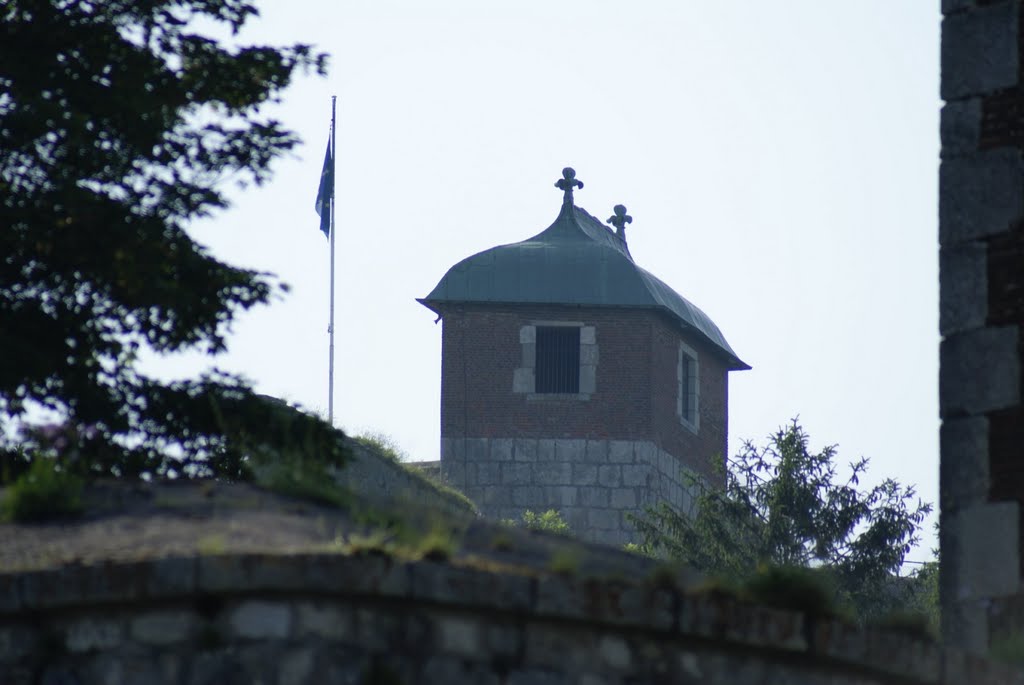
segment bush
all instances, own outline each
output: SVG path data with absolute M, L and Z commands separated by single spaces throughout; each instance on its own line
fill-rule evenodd
M 0 515 L 5 520 L 18 522 L 41 521 L 76 515 L 82 511 L 81 499 L 83 482 L 81 478 L 60 469 L 54 460 L 50 459 L 37 458 L 25 473 L 18 477 L 7 489 L 7 493 L 0 506 Z
M 255 480 L 258 485 L 278 494 L 297 498 L 323 505 L 339 508 L 350 507 L 352 498 L 349 492 L 338 485 L 322 465 L 314 463 L 305 463 L 295 460 L 282 459 L 282 463 L 261 469 L 257 472 Z
M 568 524 L 561 516 L 557 510 L 551 509 L 539 514 L 531 510 L 525 510 L 519 522 L 513 519 L 502 519 L 500 523 L 512 527 L 521 525 L 529 530 L 537 530 L 566 535 L 571 535 L 571 530 Z
M 409 461 L 409 455 L 401 447 L 394 438 L 382 432 L 376 431 L 372 431 L 363 433 L 353 438 L 355 442 L 381 455 L 399 463 Z
M 369 431 L 353 437 L 352 440 L 377 456 L 388 459 L 398 464 L 411 476 L 443 496 L 456 502 L 464 508 L 467 512 L 476 515 L 480 514 L 477 507 L 466 495 L 440 478 L 426 472 L 415 462 L 411 462 L 411 457 L 398 443 L 393 437 L 382 432 L 376 431 Z
M 665 501 L 639 515 L 626 514 L 636 527 L 640 543 L 635 551 L 688 564 L 702 572 L 740 582 L 754 574 L 760 566 L 827 568 L 838 595 L 854 606 L 858 620 L 863 622 L 903 608 L 906 583 L 897 577 L 907 553 L 919 540 L 920 525 L 932 507 L 918 498 L 915 489 L 888 478 L 870 489 L 860 486 L 869 464 L 864 457 L 852 463 L 846 475 L 841 474 L 836 446 L 828 446 L 818 451 L 811 450 L 809 437 L 796 419 L 770 436 L 767 445 L 759 448 L 747 440 L 739 453 L 728 461 L 724 491 L 701 479 L 683 474 L 696 497 L 693 514 L 682 514 Z M 787 582 L 799 580 L 791 572 Z M 772 584 L 784 578 L 771 576 Z
M 559 512 L 553 509 L 549 509 L 541 514 L 537 514 L 530 510 L 525 511 L 522 518 L 524 526 L 531 530 L 539 530 L 568 536 L 571 532 L 569 525 L 561 516 Z
M 753 601 L 763 605 L 780 609 L 798 611 L 817 617 L 848 618 L 849 611 L 838 603 L 835 583 L 828 568 L 809 568 L 797 566 L 763 565 L 742 586 L 741 594 Z
M 445 561 L 453 557 L 460 547 L 454 530 L 439 521 L 435 521 L 428 532 L 418 541 L 413 552 L 414 557 L 434 561 Z

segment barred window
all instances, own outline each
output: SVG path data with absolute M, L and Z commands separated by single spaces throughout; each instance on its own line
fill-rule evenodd
M 575 326 L 537 326 L 536 331 L 535 393 L 546 393 L 575 394 L 579 392 L 580 367 L 580 328 Z

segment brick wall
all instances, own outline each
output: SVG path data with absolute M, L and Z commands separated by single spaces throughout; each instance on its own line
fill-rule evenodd
M 724 458 L 727 437 L 726 372 L 721 360 L 701 341 L 682 336 L 680 329 L 660 313 L 643 310 L 537 306 L 474 307 L 464 306 L 445 309 L 443 326 L 441 427 L 442 438 L 522 438 L 648 440 L 680 458 L 698 473 L 711 474 L 710 460 Z M 513 375 L 522 362 L 519 328 L 544 320 L 578 321 L 595 328 L 600 357 L 597 369 L 596 390 L 588 399 L 527 396 L 513 391 Z M 681 338 L 700 354 L 701 427 L 696 435 L 681 425 L 675 414 L 677 390 L 676 371 L 678 344 Z
M 942 43 L 942 158 L 940 174 L 940 411 L 942 419 L 940 496 L 941 517 L 943 633 L 948 641 L 982 652 L 1001 634 L 1024 631 L 1021 591 L 1021 503 L 1024 499 L 1024 408 L 1021 395 L 1024 346 L 1024 173 L 1024 91 L 1020 76 L 1024 59 L 1021 1 L 944 0 Z
M 706 343 L 680 334 L 678 327 L 661 317 L 651 317 L 652 343 L 651 388 L 651 440 L 669 453 L 681 456 L 691 468 L 712 481 L 724 485 L 722 474 L 712 468 L 712 461 L 724 466 L 727 449 L 727 391 L 728 379 L 725 365 Z M 678 385 L 676 372 L 680 339 L 696 351 L 699 359 L 699 401 L 700 421 L 697 436 L 680 422 L 676 412 Z
M 443 437 L 505 437 L 510 436 L 559 438 L 582 437 L 607 438 L 640 438 L 650 434 L 650 395 L 648 381 L 650 364 L 650 326 L 642 314 L 625 310 L 604 312 L 552 307 L 484 309 L 466 308 L 446 310 L 443 318 L 441 432 Z M 539 320 L 577 320 L 597 327 L 597 342 L 600 349 L 596 391 L 589 400 L 554 398 L 533 399 L 513 392 L 513 374 L 521 362 L 520 328 Z

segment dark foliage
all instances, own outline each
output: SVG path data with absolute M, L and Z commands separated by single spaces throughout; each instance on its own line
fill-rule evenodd
M 760 566 L 801 567 L 823 567 L 833 580 L 842 603 L 851 603 L 862 619 L 885 613 L 906 604 L 906 583 L 896 577 L 907 553 L 919 540 L 920 525 L 932 506 L 919 500 L 914 490 L 889 479 L 870 489 L 860 489 L 859 482 L 868 467 L 866 458 L 852 463 L 845 479 L 838 478 L 835 446 L 828 446 L 815 455 L 808 448 L 809 437 L 795 420 L 769 437 L 768 445 L 762 449 L 747 441 L 738 455 L 729 460 L 724 493 L 693 480 L 693 487 L 698 493 L 693 517 L 686 516 L 663 504 L 633 519 L 642 538 L 642 551 L 672 558 L 725 578 L 739 580 L 750 578 Z
M 325 72 L 325 57 L 306 45 L 228 47 L 200 31 L 199 26 L 239 29 L 257 10 L 245 0 L 8 0 L 0 4 L 0 428 L 5 428 L 7 478 L 25 469 L 25 455 L 50 450 L 77 470 L 96 475 L 134 476 L 170 474 L 244 476 L 253 447 L 281 443 L 280 422 L 268 418 L 280 409 L 257 397 L 241 379 L 216 372 L 195 380 L 166 384 L 142 374 L 136 361 L 141 350 L 169 353 L 187 349 L 221 353 L 233 316 L 266 301 L 281 287 L 271 276 L 219 262 L 187 235 L 188 222 L 226 207 L 225 182 L 260 184 L 268 179 L 271 161 L 297 144 L 297 137 L 261 112 L 300 71 Z M 288 425 L 328 459 L 340 459 L 338 433 L 316 419 L 297 412 Z M 46 431 L 24 429 L 28 414 L 42 405 L 58 416 L 65 449 L 46 444 Z
M 0 503 L 0 520 L 19 522 L 42 521 L 73 516 L 79 513 L 82 508 L 81 496 L 83 485 L 82 479 L 77 476 L 58 470 L 52 460 L 36 459 L 29 469 L 13 482 Z

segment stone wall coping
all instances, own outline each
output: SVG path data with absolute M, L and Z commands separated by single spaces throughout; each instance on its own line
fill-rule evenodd
M 0 573 L 0 620 L 7 622 L 42 612 L 50 614 L 104 605 L 141 610 L 177 600 L 215 595 L 306 599 L 317 595 L 374 602 L 401 602 L 404 607 L 420 603 L 466 614 L 476 612 L 490 620 L 499 614 L 536 621 L 583 622 L 616 630 L 660 634 L 686 641 L 710 641 L 730 648 L 774 652 L 785 658 L 802 658 L 817 663 L 845 664 L 887 680 L 894 675 L 900 682 L 947 685 L 1024 683 L 1024 672 L 897 631 L 859 628 L 842 622 L 747 603 L 719 593 L 695 593 L 654 583 L 475 568 L 471 564 L 400 560 L 381 554 L 346 555 L 329 553 L 278 554 L 243 553 L 75 565 L 46 570 Z

